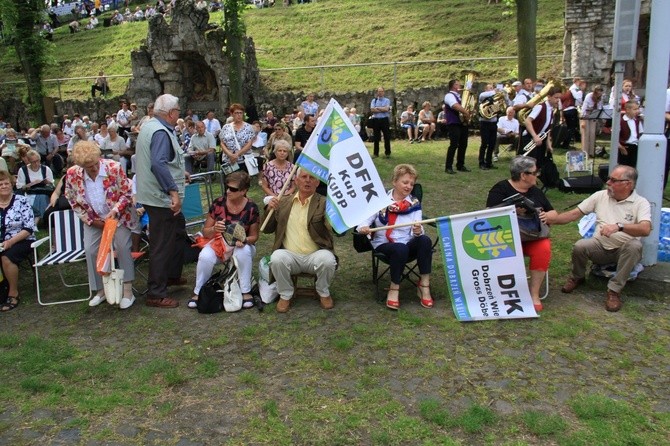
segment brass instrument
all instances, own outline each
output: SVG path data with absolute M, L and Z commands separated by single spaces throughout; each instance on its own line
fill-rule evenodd
M 518 115 L 518 119 L 520 124 L 522 125 L 534 106 L 542 102 L 546 97 L 550 89 L 554 87 L 558 87 L 562 88 L 562 84 L 560 82 L 553 80 L 549 80 L 547 83 L 538 94 L 534 96 L 526 103 L 527 107 L 519 110 Z
M 510 83 L 506 83 L 503 89 L 503 91 L 507 100 L 511 102 L 512 101 L 513 101 L 516 95 L 516 90 L 512 87 Z
M 469 114 L 470 118 L 466 120 L 466 116 L 461 112 L 459 112 L 459 116 L 461 121 L 465 126 L 469 125 L 472 118 L 476 109 L 476 99 L 471 90 L 475 77 L 475 72 L 469 72 L 465 77 L 465 82 L 463 86 L 463 91 L 461 97 L 461 105 Z M 468 85 L 470 86 L 468 89 Z
M 531 139 L 531 140 L 523 149 L 523 156 L 528 156 L 528 155 L 537 145 L 533 139 Z M 545 132 L 540 135 L 539 136 L 541 141 L 543 141 L 547 136 L 549 132 Z
M 496 116 L 505 114 L 506 109 L 507 105 L 504 92 L 500 91 L 488 98 L 483 102 L 479 104 L 479 112 L 483 119 L 490 119 L 496 117 Z

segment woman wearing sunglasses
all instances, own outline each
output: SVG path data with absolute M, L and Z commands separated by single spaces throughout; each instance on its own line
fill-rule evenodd
M 516 194 L 520 194 L 534 203 L 534 207 L 539 209 L 539 219 L 545 223 L 553 217 L 558 215 L 545 195 L 536 185 L 539 172 L 534 158 L 526 156 L 517 156 L 510 161 L 510 179 L 500 181 L 493 186 L 489 192 L 486 204 L 487 207 L 494 207 L 503 203 L 505 199 Z M 530 274 L 529 289 L 536 311 L 541 311 L 543 307 L 540 298 L 540 290 L 551 259 L 551 242 L 548 237 L 536 240 L 522 242 L 523 255 L 530 257 Z M 525 214 L 528 209 L 521 207 L 516 207 L 517 214 Z
M 226 177 L 226 193 L 212 203 L 202 231 L 203 236 L 210 239 L 226 231 L 226 226 L 235 223 L 242 225 L 246 233 L 246 241 L 236 241 L 233 254 L 238 264 L 238 275 L 240 288 L 243 295 L 243 308 L 249 308 L 253 307 L 253 299 L 250 293 L 251 289 L 253 259 L 256 252 L 255 244 L 259 236 L 259 210 L 257 205 L 246 196 L 251 183 L 250 177 L 245 171 L 236 171 Z M 192 309 L 197 308 L 197 300 L 201 288 L 211 276 L 215 265 L 222 262 L 211 246 L 207 245 L 200 251 L 196 271 L 196 281 L 194 289 L 194 295 L 189 301 L 187 306 Z

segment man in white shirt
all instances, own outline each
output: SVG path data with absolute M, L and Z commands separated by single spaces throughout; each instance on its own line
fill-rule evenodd
M 196 133 L 191 136 L 185 159 L 185 163 L 186 169 L 189 173 L 193 173 L 195 163 L 206 159 L 207 171 L 214 171 L 216 162 L 215 157 L 216 142 L 213 135 L 206 131 L 206 124 L 202 121 L 195 122 Z
M 517 112 L 525 108 L 530 108 L 525 104 L 531 99 L 533 92 L 533 83 L 532 79 L 528 78 L 523 80 L 523 88 L 517 91 L 513 104 L 514 110 Z
M 514 108 L 510 106 L 506 110 L 506 114 L 504 117 L 500 117 L 497 124 L 497 131 L 496 146 L 494 152 L 494 161 L 498 161 L 499 147 L 501 143 L 511 144 L 515 151 L 518 145 L 519 129 L 519 123 L 515 116 Z
M 221 125 L 218 119 L 215 118 L 215 113 L 211 110 L 207 112 L 206 117 L 203 121 L 204 122 L 206 131 L 211 134 L 217 139 L 219 133 L 221 129 Z
M 575 77 L 572 84 L 569 88 L 567 92 L 562 95 L 561 100 L 561 123 L 566 125 L 567 133 L 562 141 L 557 141 L 564 149 L 569 150 L 572 140 L 577 141 L 577 136 L 579 133 L 579 119 L 578 108 L 581 108 L 583 99 L 583 91 L 586 85 L 585 81 L 578 77 Z
M 119 126 L 119 135 L 125 138 L 127 132 L 130 132 L 131 128 L 132 111 L 128 107 L 128 103 L 124 101 L 120 104 L 122 108 L 116 113 L 116 121 Z

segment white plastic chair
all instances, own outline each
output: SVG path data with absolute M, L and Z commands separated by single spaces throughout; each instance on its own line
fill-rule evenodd
M 49 236 L 38 240 L 30 244 L 34 252 L 35 286 L 39 304 L 44 305 L 53 305 L 86 301 L 92 298 L 93 291 L 89 283 L 68 284 L 63 275 L 61 265 L 86 261 L 83 237 L 83 223 L 72 210 L 52 212 L 49 219 Z M 55 265 L 62 282 L 65 287 L 89 286 L 89 296 L 85 298 L 51 302 L 43 302 L 41 298 L 40 281 L 40 269 L 45 267 Z M 39 257 L 38 248 L 45 243 L 49 243 L 49 253 L 41 259 Z

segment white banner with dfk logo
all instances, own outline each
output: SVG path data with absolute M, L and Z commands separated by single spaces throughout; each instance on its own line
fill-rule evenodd
M 459 321 L 476 321 L 497 319 L 538 317 L 529 292 L 518 225 L 514 206 L 509 206 L 438 218 L 437 224 L 441 243 L 447 286 L 452 302 L 454 313 Z

